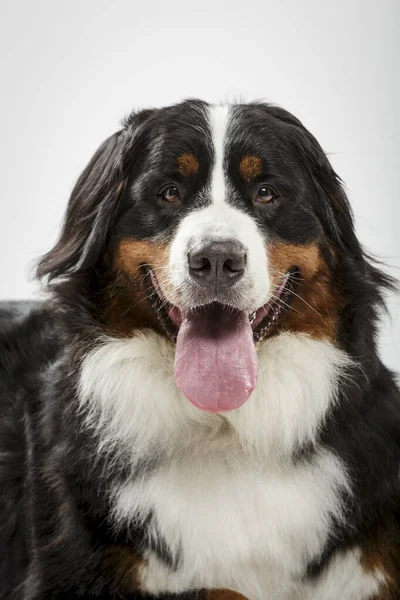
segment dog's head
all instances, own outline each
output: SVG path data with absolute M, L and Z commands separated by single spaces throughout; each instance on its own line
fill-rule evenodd
M 94 155 L 73 190 L 60 239 L 39 265 L 39 276 L 78 282 L 89 294 L 96 318 L 115 335 L 131 335 L 137 329 L 154 328 L 176 345 L 175 378 L 180 389 L 201 409 L 220 411 L 238 407 L 247 399 L 255 384 L 257 373 L 257 346 L 283 330 L 300 331 L 313 336 L 337 340 L 339 316 L 345 301 L 345 273 L 349 259 L 360 272 L 364 267 L 362 251 L 354 233 L 350 208 L 342 187 L 319 144 L 295 117 L 282 109 L 264 104 L 214 106 L 193 99 L 172 107 L 144 111 L 129 117 L 121 130 L 109 138 Z

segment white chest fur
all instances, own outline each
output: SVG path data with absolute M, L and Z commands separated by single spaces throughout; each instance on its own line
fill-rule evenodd
M 153 515 L 151 535 L 162 536 L 172 554 L 179 559 L 177 569 L 170 569 L 150 553 L 141 575 L 143 587 L 150 592 L 177 592 L 197 587 L 224 587 L 241 591 L 252 600 L 305 598 L 333 600 L 338 598 L 304 586 L 299 582 L 306 564 L 321 552 L 332 522 L 343 517 L 339 493 L 349 485 L 341 462 L 326 450 L 317 448 L 313 460 L 292 462 L 291 455 L 304 442 L 315 442 L 317 432 L 336 396 L 338 377 L 350 365 L 347 356 L 327 342 L 314 340 L 304 335 L 283 334 L 263 344 L 259 351 L 259 379 L 256 389 L 247 403 L 239 409 L 223 416 L 203 413 L 192 406 L 176 388 L 173 378 L 174 349 L 171 344 L 152 332 L 127 340 L 107 339 L 86 358 L 82 366 L 80 397 L 88 425 L 100 431 L 102 449 L 119 448 L 130 454 L 133 467 L 138 460 L 159 453 L 162 460 L 158 469 L 113 490 L 115 520 L 123 523 Z M 361 591 L 354 599 L 359 600 L 369 597 Z M 348 577 L 364 578 L 354 570 Z
M 320 452 L 313 462 L 275 470 L 258 467 L 251 458 L 236 456 L 233 448 L 228 448 L 226 452 L 215 452 L 200 461 L 193 457 L 179 458 L 164 466 L 147 478 L 125 486 L 116 492 L 115 517 L 126 522 L 134 515 L 144 518 L 151 512 L 154 516 L 154 535 L 161 535 L 175 555 L 180 557 L 177 572 L 165 567 L 153 555 L 142 574 L 143 588 L 154 593 L 165 591 L 176 592 L 198 587 L 223 587 L 238 590 L 255 600 L 266 598 L 265 593 L 292 592 L 295 580 L 303 574 L 307 562 L 320 552 L 329 528 L 331 517 L 341 518 L 341 507 L 338 498 L 338 489 L 346 484 L 345 477 L 339 463 L 328 453 Z

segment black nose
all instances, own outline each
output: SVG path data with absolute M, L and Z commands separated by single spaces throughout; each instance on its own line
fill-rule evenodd
M 199 284 L 217 291 L 224 289 L 233 285 L 243 276 L 246 264 L 246 252 L 244 247 L 240 242 L 228 240 L 229 241 L 216 241 L 208 242 L 188 252 L 188 260 L 189 272 L 192 278 Z

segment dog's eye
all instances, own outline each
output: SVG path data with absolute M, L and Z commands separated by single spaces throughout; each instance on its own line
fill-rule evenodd
M 160 193 L 162 199 L 168 202 L 175 202 L 179 200 L 180 198 L 180 194 L 178 188 L 175 186 L 170 185 L 162 190 Z
M 264 185 L 259 190 L 257 194 L 257 202 L 262 203 L 270 203 L 274 201 L 276 197 L 276 195 L 274 191 L 271 187 Z

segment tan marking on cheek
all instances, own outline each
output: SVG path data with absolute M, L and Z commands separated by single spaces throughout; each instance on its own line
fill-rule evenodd
M 244 156 L 241 160 L 239 169 L 242 179 L 248 180 L 259 175 L 263 172 L 262 161 L 259 157 L 250 155 L 248 156 Z
M 274 285 L 277 285 L 284 274 L 294 267 L 300 269 L 299 280 L 294 290 L 297 296 L 293 296 L 290 301 L 290 307 L 282 315 L 279 326 L 282 329 L 306 333 L 318 339 L 328 338 L 334 340 L 336 339 L 338 316 L 341 300 L 332 283 L 328 267 L 323 258 L 317 244 L 305 245 L 296 245 L 280 243 L 267 245 L 270 274 Z
M 138 273 L 141 278 L 144 278 L 140 270 L 140 265 L 146 265 L 151 267 L 155 274 L 158 282 L 163 293 L 170 297 L 172 294 L 176 299 L 176 294 L 177 290 L 173 290 L 170 283 L 169 270 L 169 259 L 170 247 L 166 244 L 158 244 L 151 242 L 141 241 L 125 240 L 120 245 L 117 257 L 117 263 L 121 269 L 135 277 Z
M 151 266 L 157 274 L 160 273 L 160 279 L 166 277 L 169 253 L 169 248 L 167 244 L 158 244 L 153 242 L 125 239 L 120 242 L 115 251 L 112 260 L 109 284 L 102 290 L 103 306 L 101 315 L 108 328 L 115 335 L 130 336 L 134 330 L 142 329 L 146 327 L 159 328 L 159 323 L 149 303 L 149 290 L 140 266 L 145 265 Z
M 186 177 L 197 174 L 199 169 L 199 163 L 197 159 L 193 154 L 189 153 L 185 153 L 178 157 L 177 162 L 178 168 L 181 174 Z
M 319 249 L 316 244 L 306 246 L 286 244 L 273 244 L 267 248 L 271 266 L 273 269 L 272 275 L 279 278 L 292 267 L 296 266 L 301 267 L 304 276 L 309 279 L 315 275 L 321 265 Z
M 236 592 L 228 590 L 211 590 L 206 592 L 206 600 L 248 600 L 246 597 Z
M 121 269 L 134 276 L 140 275 L 140 265 L 146 265 L 156 268 L 164 268 L 168 265 L 169 247 L 165 245 L 147 241 L 140 241 L 127 239 L 120 242 L 115 255 L 114 265 L 117 269 Z

